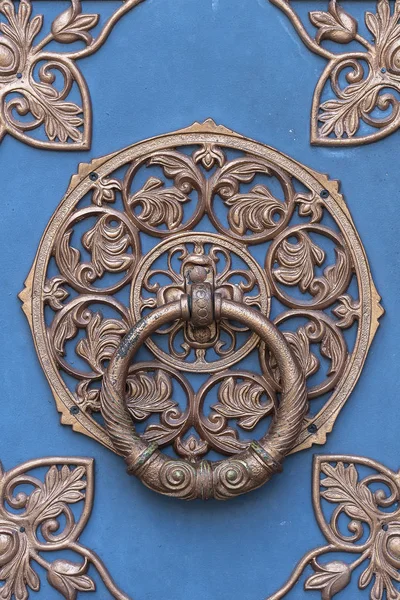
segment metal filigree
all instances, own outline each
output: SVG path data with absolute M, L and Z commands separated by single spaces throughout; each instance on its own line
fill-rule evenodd
M 0 582 L 0 599 L 5 600 L 27 600 L 31 591 L 40 591 L 40 579 L 33 566 L 34 562 L 45 570 L 48 583 L 67 600 L 75 600 L 81 592 L 93 592 L 97 588 L 89 572 L 90 566 L 96 569 L 110 595 L 118 600 L 129 600 L 128 596 L 118 589 L 101 560 L 93 551 L 80 544 L 79 538 L 89 519 L 93 502 L 93 460 L 88 458 L 64 458 L 52 457 L 28 461 L 9 471 L 4 471 L 0 462 Z M 56 557 L 59 551 L 72 551 L 79 562 Z M 47 468 L 45 475 L 40 479 L 35 471 L 39 468 Z M 42 554 L 51 552 L 51 560 L 46 560 Z
M 290 421 L 296 434 L 274 457 L 273 473 L 285 455 L 324 441 L 356 382 L 382 313 L 365 254 L 337 184 L 274 150 L 208 121 L 177 132 L 140 143 L 80 168 L 44 235 L 24 291 L 20 295 L 32 329 L 37 351 L 65 423 L 123 455 L 135 472 L 135 450 L 143 448 L 150 465 L 156 447 L 171 446 L 179 464 L 186 461 L 178 476 L 167 469 L 161 491 L 189 498 L 210 495 L 229 497 L 255 484 L 238 474 L 237 485 L 221 489 L 206 454 L 212 451 L 234 458 L 236 473 L 239 457 L 259 447 L 252 445 L 255 429 L 262 445 L 278 421 L 286 384 L 279 355 L 286 354 L 307 380 L 307 406 L 300 402 Z M 126 381 L 117 391 L 111 376 L 107 390 L 121 400 L 119 420 L 102 389 L 107 368 L 110 376 L 117 357 L 132 351 L 139 338 L 145 343 L 134 363 L 124 363 L 120 379 Z M 268 330 L 282 333 L 278 351 L 271 350 L 264 334 Z M 126 425 L 122 446 L 112 425 L 118 422 Z M 227 317 L 224 311 L 233 307 L 250 319 Z M 163 319 L 148 336 L 154 314 Z M 196 487 L 195 482 L 201 470 L 204 486 Z M 267 443 L 270 457 L 276 451 Z
M 116 22 L 127 12 L 144 0 L 126 0 L 107 21 L 99 33 L 92 34 L 100 19 L 99 14 L 83 13 L 81 0 L 71 0 L 71 6 L 55 18 L 47 34 L 44 30 L 44 16 L 39 14 L 32 16 L 32 0 L 0 0 L 0 15 L 5 18 L 0 24 L 0 142 L 6 133 L 34 147 L 57 150 L 86 150 L 90 148 L 92 132 L 92 118 L 89 91 L 85 80 L 75 61 L 88 56 L 97 51 L 106 40 Z M 52 50 L 52 42 L 71 46 L 64 51 Z M 79 91 L 80 101 L 72 100 L 74 89 Z M 111 193 L 108 189 L 103 196 Z
M 358 586 L 360 590 L 369 589 L 370 600 L 395 599 L 400 596 L 395 584 L 400 581 L 400 511 L 398 506 L 400 499 L 400 473 L 391 471 L 380 463 L 364 457 L 327 455 L 314 457 L 313 478 L 313 506 L 318 524 L 329 544 L 311 551 L 304 556 L 295 569 L 287 583 L 277 592 L 271 596 L 268 600 L 280 600 L 293 588 L 307 567 L 311 567 L 314 573 L 308 576 L 304 585 L 305 590 L 320 591 L 323 600 L 330 600 L 333 596 L 346 588 L 357 575 L 353 572 L 358 568 Z M 348 561 L 333 559 L 329 562 L 320 562 L 320 557 L 339 552 L 358 556 Z M 329 516 L 325 517 L 324 504 L 329 508 Z
M 318 82 L 314 94 L 311 112 L 311 144 L 328 146 L 350 146 L 369 143 L 383 138 L 398 129 L 400 125 L 400 105 L 398 97 L 400 90 L 400 2 L 395 0 L 392 11 L 389 0 L 377 0 L 375 12 L 365 12 L 365 35 L 360 34 L 361 23 L 345 10 L 337 0 L 330 0 L 327 10 L 310 11 L 308 15 L 315 32 L 311 35 L 293 8 L 290 0 L 270 0 L 288 16 L 302 40 L 309 49 L 329 61 Z M 333 50 L 323 45 L 323 41 L 334 42 L 340 44 L 351 44 L 351 49 L 345 52 Z

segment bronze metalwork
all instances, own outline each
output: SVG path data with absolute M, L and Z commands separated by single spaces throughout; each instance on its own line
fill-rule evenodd
M 93 37 L 91 32 L 99 22 L 99 14 L 82 13 L 81 0 L 71 0 L 71 6 L 55 18 L 48 33 L 43 36 L 44 16 L 39 14 L 32 17 L 32 0 L 0 0 L 0 15 L 5 16 L 5 22 L 0 22 L 0 142 L 7 133 L 33 147 L 57 150 L 86 150 L 90 148 L 92 133 L 92 112 L 89 92 L 86 81 L 76 64 L 76 60 L 89 56 L 98 50 L 106 40 L 116 22 L 127 12 L 144 0 L 125 0 L 105 24 L 101 31 Z M 80 91 L 80 105 L 69 99 L 74 86 Z M 69 45 L 64 51 L 51 51 L 51 42 Z M 35 135 L 43 131 L 45 140 Z M 77 46 L 76 42 L 83 43 L 83 47 Z M 62 78 L 62 86 L 57 82 Z
M 9 471 L 4 471 L 0 462 L 0 581 L 4 582 L 0 589 L 0 599 L 5 600 L 27 600 L 31 591 L 40 591 L 40 579 L 31 563 L 36 563 L 46 571 L 48 583 L 67 600 L 76 600 L 80 592 L 91 592 L 96 589 L 95 582 L 88 573 L 90 567 L 95 567 L 109 594 L 117 600 L 129 600 L 128 596 L 118 589 L 100 558 L 96 553 L 79 543 L 79 538 L 89 519 L 93 504 L 94 488 L 93 459 L 74 457 L 51 457 L 27 461 Z M 52 554 L 49 562 L 42 555 L 47 552 L 55 553 L 62 551 L 73 551 L 82 562 L 73 562 L 64 558 L 56 558 Z M 44 477 L 40 478 L 35 470 L 39 468 L 47 468 Z M 79 517 L 76 510 L 80 507 Z
M 358 587 L 362 590 L 370 588 L 370 600 L 395 599 L 400 595 L 393 582 L 400 582 L 400 511 L 398 506 L 400 499 L 400 472 L 394 472 L 377 462 L 368 458 L 354 456 L 329 455 L 314 457 L 313 474 L 313 507 L 318 524 L 329 544 L 307 553 L 296 567 L 287 583 L 267 600 L 280 600 L 294 587 L 306 568 L 310 566 L 315 572 L 305 580 L 305 590 L 320 591 L 323 600 L 329 600 L 349 585 L 355 569 L 363 564 L 363 569 L 358 578 Z M 340 552 L 359 555 L 349 562 L 338 560 L 322 563 L 318 560 L 327 554 Z M 334 506 L 328 518 L 324 515 L 323 504 L 324 500 Z
M 397 95 L 400 91 L 400 1 L 396 0 L 391 11 L 389 0 L 377 0 L 375 13 L 365 12 L 366 37 L 360 34 L 360 23 L 335 0 L 330 0 L 326 11 L 318 10 L 309 12 L 310 23 L 316 28 L 315 34 L 311 34 L 294 9 L 290 0 L 269 0 L 275 5 L 279 7 L 289 18 L 303 42 L 310 50 L 328 60 L 315 89 L 311 109 L 311 143 L 316 145 L 331 146 L 351 146 L 365 144 L 379 140 L 397 130 L 400 125 L 400 104 Z M 323 45 L 324 40 L 341 44 L 352 44 L 351 49 L 344 51 L 328 48 Z
M 258 486 L 280 468 L 284 455 L 324 442 L 358 378 L 382 312 L 363 249 L 337 183 L 282 154 L 210 121 L 139 143 L 80 168 L 46 230 L 21 297 L 40 360 L 53 392 L 62 421 L 124 456 L 130 468 L 152 488 L 181 498 L 208 497 L 228 498 Z M 210 463 L 206 455 L 213 451 L 230 458 Z M 157 450 L 171 445 L 176 458 L 164 456 Z

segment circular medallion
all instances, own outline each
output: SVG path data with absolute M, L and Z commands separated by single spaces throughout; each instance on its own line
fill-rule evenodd
M 143 341 L 147 348 L 127 370 L 122 404 L 143 445 L 171 446 L 178 465 L 160 465 L 160 475 L 166 490 L 176 487 L 185 498 L 189 478 L 196 487 L 198 469 L 204 481 L 217 477 L 224 483 L 223 498 L 255 485 L 241 460 L 242 452 L 254 452 L 253 439 L 263 440 L 271 430 L 282 401 L 285 384 L 277 355 L 246 322 L 226 317 L 220 307 L 233 306 L 255 311 L 281 334 L 282 343 L 305 378 L 307 402 L 296 415 L 301 417 L 295 440 L 285 447 L 284 455 L 323 442 L 358 379 L 382 312 L 364 251 L 337 183 L 275 150 L 207 121 L 177 132 L 144 141 L 80 167 L 45 232 L 21 298 L 31 326 L 38 354 L 64 422 L 122 455 L 107 426 L 100 393 L 106 371 L 120 352 L 129 347 L 129 332 L 137 331 L 164 307 L 187 303 L 187 311 L 155 328 Z M 208 462 L 207 456 L 210 451 L 233 457 L 230 464 Z M 197 489 L 195 496 L 211 493 Z

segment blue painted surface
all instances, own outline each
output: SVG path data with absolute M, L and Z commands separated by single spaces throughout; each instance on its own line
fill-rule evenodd
M 2 217 L 0 247 L 0 368 L 1 427 L 0 454 L 6 469 L 35 456 L 65 454 L 94 456 L 96 460 L 96 491 L 94 512 L 81 540 L 100 553 L 119 584 L 137 600 L 261 600 L 282 584 L 303 552 L 324 542 L 311 511 L 310 485 L 312 449 L 286 460 L 284 474 L 256 492 L 226 503 L 183 503 L 154 494 L 133 478 L 127 478 L 122 460 L 91 440 L 61 426 L 50 391 L 35 354 L 28 325 L 16 297 L 31 266 L 40 237 L 79 162 L 120 149 L 140 139 L 171 131 L 207 117 L 274 147 L 340 181 L 369 258 L 375 281 L 387 310 L 359 382 L 322 451 L 368 455 L 395 469 L 400 465 L 400 446 L 398 433 L 399 341 L 400 254 L 397 234 L 400 181 L 398 162 L 399 132 L 376 144 L 352 149 L 312 148 L 309 143 L 309 117 L 312 92 L 325 61 L 306 50 L 283 14 L 263 0 L 147 0 L 120 21 L 104 47 L 95 55 L 79 63 L 91 91 L 94 108 L 94 132 L 92 150 L 87 153 L 40 152 L 6 136 L 0 147 Z M 44 587 L 40 597 L 49 600 L 57 595 Z M 304 598 L 304 593 L 299 586 L 289 598 Z M 99 591 L 95 598 L 107 598 L 107 594 Z M 319 598 L 319 593 L 307 593 L 308 598 Z M 349 589 L 337 598 L 349 598 Z M 37 2 L 38 11 L 48 3 Z M 360 597 L 353 587 L 351 598 Z

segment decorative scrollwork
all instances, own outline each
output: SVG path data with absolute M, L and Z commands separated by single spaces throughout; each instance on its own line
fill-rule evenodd
M 219 487 L 211 483 L 216 471 L 206 459 L 210 451 L 234 457 L 242 465 L 241 453 L 249 452 L 259 466 L 251 435 L 268 435 L 281 405 L 281 366 L 260 341 L 260 336 L 238 320 L 217 315 L 217 305 L 226 302 L 257 311 L 283 333 L 283 342 L 306 376 L 308 409 L 291 452 L 324 441 L 358 377 L 382 311 L 360 241 L 336 184 L 273 150 L 208 121 L 181 131 L 137 144 L 114 155 L 81 167 L 44 234 L 26 289 L 21 295 L 42 364 L 56 398 L 63 421 L 122 454 L 132 445 L 112 441 L 107 426 L 101 391 L 105 373 L 130 331 L 139 322 L 143 327 L 154 312 L 191 296 L 191 319 L 179 318 L 157 326 L 124 376 L 128 385 L 123 389 L 125 423 L 138 425 L 137 438 L 148 448 L 170 446 L 177 459 L 164 470 L 164 494 L 178 489 L 180 497 L 230 497 L 243 488 L 230 489 L 238 466 L 232 467 L 232 483 Z M 131 463 L 132 472 L 147 470 Z M 185 459 L 185 471 L 179 470 L 180 459 Z
M 355 569 L 363 565 L 358 580 L 359 590 L 370 589 L 370 599 L 397 598 L 398 592 L 394 582 L 398 582 L 400 577 L 400 512 L 398 507 L 400 492 L 398 473 L 391 471 L 381 464 L 370 459 L 359 456 L 315 456 L 313 471 L 313 506 L 318 523 L 329 544 L 311 551 L 304 556 L 285 585 L 277 592 L 271 596 L 268 600 L 280 600 L 293 588 L 306 568 L 310 566 L 315 572 L 305 580 L 305 590 L 320 591 L 323 599 L 330 599 L 350 584 Z M 360 555 L 350 562 L 336 560 L 320 563 L 318 558 L 338 552 Z M 323 501 L 333 506 L 328 519 L 324 516 Z M 361 476 L 358 471 L 368 473 Z M 342 530 L 347 524 L 347 531 Z
M 318 82 L 314 94 L 311 113 L 311 143 L 320 145 L 331 146 L 364 144 L 381 139 L 396 130 L 400 124 L 399 82 L 400 64 L 400 2 L 396 0 L 391 11 L 389 0 L 377 0 L 375 13 L 365 12 L 365 25 L 373 41 L 366 39 L 359 31 L 359 24 L 355 18 L 345 10 L 337 0 L 330 0 L 327 11 L 318 10 L 309 12 L 310 23 L 316 28 L 315 36 L 310 35 L 293 8 L 289 0 L 270 0 L 288 16 L 306 46 L 329 61 Z M 341 44 L 358 44 L 359 48 L 345 52 L 336 52 L 323 46 L 324 40 Z
M 93 502 L 93 460 L 86 458 L 44 458 L 26 462 L 7 472 L 0 466 L 0 581 L 4 582 L 0 589 L 0 599 L 5 600 L 27 600 L 31 590 L 35 592 L 40 590 L 40 580 L 31 563 L 36 563 L 46 571 L 48 583 L 67 600 L 75 600 L 80 592 L 93 592 L 96 588 L 95 582 L 88 571 L 91 566 L 96 569 L 109 593 L 118 600 L 129 600 L 128 596 L 117 588 L 100 558 L 93 552 L 79 543 L 79 538 L 89 519 Z M 43 557 L 44 552 L 73 551 L 81 562 L 51 557 L 50 562 Z M 29 472 L 36 468 L 47 468 L 43 481 Z M 76 510 L 81 507 L 79 518 Z
M 44 19 L 43 15 L 32 16 L 32 0 L 22 0 L 18 3 L 11 0 L 0 0 L 0 13 L 7 21 L 0 23 L 0 141 L 7 133 L 30 145 L 41 148 L 67 150 L 82 150 L 90 148 L 92 127 L 91 104 L 86 81 L 74 61 L 92 54 L 104 43 L 115 23 L 128 11 L 143 0 L 127 0 L 111 17 L 98 35 L 93 36 L 92 31 L 99 22 L 99 14 L 83 13 L 80 0 L 71 0 L 71 6 L 55 18 L 48 34 L 35 44 L 37 36 L 43 33 Z M 77 50 L 74 46 L 63 52 L 55 52 L 48 49 L 50 42 L 71 45 L 78 41 L 84 44 L 83 48 Z M 77 87 L 80 95 L 79 103 L 69 100 L 73 87 Z M 57 83 L 61 78 L 62 84 Z

